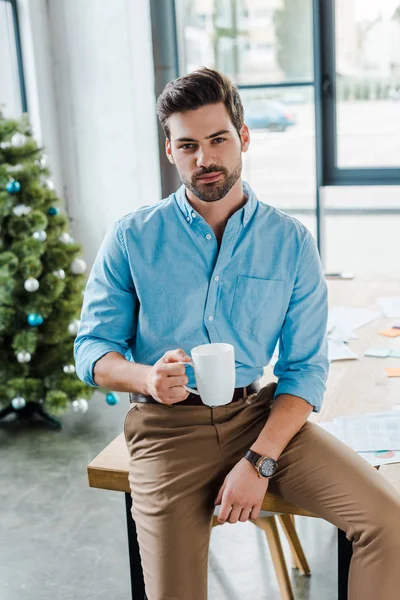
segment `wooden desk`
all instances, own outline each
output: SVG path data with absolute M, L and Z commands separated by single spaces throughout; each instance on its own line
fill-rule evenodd
M 356 331 L 358 339 L 350 341 L 349 345 L 361 357 L 356 361 L 339 361 L 331 363 L 325 398 L 321 413 L 309 415 L 312 422 L 328 421 L 338 416 L 372 412 L 380 410 L 389 410 L 400 400 L 400 379 L 388 379 L 384 373 L 384 366 L 400 366 L 400 359 L 382 359 L 363 357 L 364 352 L 367 348 L 386 344 L 391 348 L 400 348 L 400 338 L 395 339 L 381 338 L 376 333 L 392 324 L 392 320 L 382 317 Z M 88 466 L 89 486 L 96 488 L 125 492 L 132 590 L 133 600 L 145 600 L 144 586 L 135 526 L 130 513 L 131 501 L 128 479 L 128 453 L 122 433 L 104 449 Z M 400 283 L 390 282 L 358 281 L 328 281 L 330 306 L 341 305 L 366 307 L 373 306 L 377 296 L 400 295 Z M 352 544 L 347 539 L 342 531 L 338 529 L 338 600 L 347 600 L 347 590 L 348 570 L 352 552 Z M 268 491 L 262 506 L 263 510 L 309 516 L 316 516 L 283 500 Z M 383 465 L 379 470 L 400 493 L 400 464 Z M 262 380 L 262 384 L 275 379 L 271 368 L 267 366 Z

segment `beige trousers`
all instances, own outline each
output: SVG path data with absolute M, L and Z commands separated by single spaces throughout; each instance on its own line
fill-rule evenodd
M 271 382 L 252 397 L 219 407 L 149 404 L 133 404 L 126 418 L 124 430 L 130 457 L 130 483 L 132 495 L 132 515 L 136 524 L 146 591 L 148 600 L 206 600 L 208 553 L 215 497 L 225 477 L 256 439 L 268 417 L 276 384 Z M 270 481 L 269 490 L 330 522 L 344 531 L 353 545 L 353 556 L 350 565 L 348 591 L 348 600 L 398 600 L 400 596 L 400 496 L 376 469 L 330 434 L 308 420 L 280 455 L 278 472 Z

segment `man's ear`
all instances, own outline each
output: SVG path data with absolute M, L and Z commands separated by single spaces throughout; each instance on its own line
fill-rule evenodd
M 250 142 L 250 133 L 247 125 L 244 124 L 241 129 L 241 151 L 245 153 L 248 149 Z
M 165 146 L 166 156 L 171 164 L 174 164 L 174 162 L 171 151 L 171 144 L 169 139 L 167 138 L 166 137 Z

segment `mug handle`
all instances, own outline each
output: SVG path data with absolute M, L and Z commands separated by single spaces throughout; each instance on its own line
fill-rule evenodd
M 193 393 L 199 395 L 201 395 L 200 394 L 197 389 L 191 388 L 185 385 L 184 388 L 191 393 Z M 178 364 L 188 365 L 194 367 L 193 361 L 192 360 L 190 361 L 178 361 L 177 360 Z

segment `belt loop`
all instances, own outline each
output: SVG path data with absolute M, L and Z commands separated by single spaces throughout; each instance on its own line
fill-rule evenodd
M 246 399 L 247 397 L 247 387 L 243 387 L 243 399 Z

